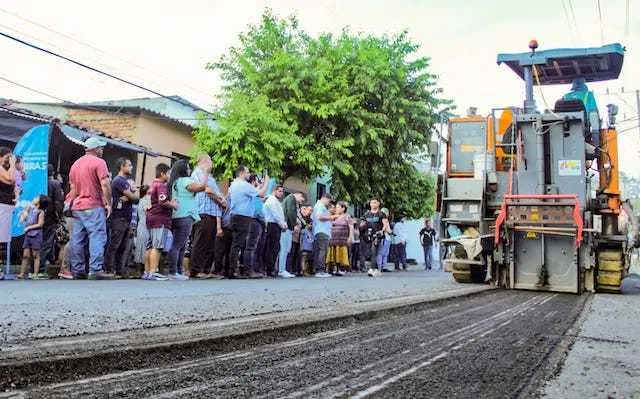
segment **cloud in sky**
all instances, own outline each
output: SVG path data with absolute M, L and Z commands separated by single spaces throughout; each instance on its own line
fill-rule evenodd
M 447 97 L 454 99 L 461 113 L 469 106 L 477 106 L 482 114 L 494 107 L 522 104 L 524 89 L 522 81 L 505 66 L 497 66 L 496 53 L 527 51 L 527 43 L 533 37 L 539 41 L 541 50 L 546 48 L 601 45 L 601 34 L 596 2 L 591 0 L 486 1 L 456 0 L 348 0 L 229 0 L 225 1 L 185 0 L 179 2 L 167 0 L 112 0 L 108 2 L 6 0 L 0 3 L 0 8 L 49 27 L 118 57 L 110 57 L 0 11 L 0 30 L 32 41 L 166 94 L 179 94 L 205 107 L 210 107 L 221 83 L 216 73 L 203 70 L 205 63 L 217 60 L 229 47 L 237 42 L 237 36 L 248 24 L 257 22 L 264 8 L 269 7 L 282 17 L 295 12 L 304 29 L 312 33 L 325 31 L 338 32 L 347 25 L 353 32 L 394 33 L 407 29 L 412 39 L 422 45 L 420 53 L 431 57 L 431 64 Z M 70 101 L 83 101 L 146 96 L 150 94 L 7 40 L 0 37 L 1 76 Z M 640 9 L 631 8 L 627 25 L 626 0 L 601 0 L 605 43 L 619 42 L 628 47 L 621 79 L 592 85 L 593 90 L 619 92 L 623 86 L 629 94 L 598 96 L 599 105 L 603 110 L 607 103 L 614 102 L 620 106 L 620 120 L 636 117 L 634 89 L 640 88 L 640 51 Z M 640 132 L 629 130 L 621 135 L 622 161 L 629 173 L 640 174 L 637 162 Z M 0 81 L 0 97 L 37 101 L 53 100 Z M 565 86 L 544 88 L 544 95 L 550 105 L 569 88 Z M 620 123 L 620 130 L 632 128 L 637 121 Z M 536 98 L 540 108 L 546 108 L 536 88 Z M 142 69 L 119 59 L 131 61 Z

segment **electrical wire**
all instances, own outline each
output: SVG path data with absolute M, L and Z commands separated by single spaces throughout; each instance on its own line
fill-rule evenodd
M 575 14 L 574 9 L 572 2 L 572 0 L 568 0 L 569 7 L 571 15 L 572 15 L 573 23 L 575 28 L 576 36 L 578 41 L 581 41 L 581 36 L 579 28 Z
M 626 0 L 626 9 L 625 28 L 625 41 L 628 41 L 630 26 L 630 1 L 628 0 Z
M 569 29 L 572 38 L 572 42 L 575 46 L 576 44 L 576 38 L 572 25 L 567 7 L 565 0 L 561 1 L 567 24 L 567 26 Z
M 601 36 L 601 44 L 604 45 L 604 37 L 603 22 L 602 15 L 601 2 L 600 0 L 596 0 L 597 5 L 597 9 L 598 13 L 600 30 Z
M 38 38 L 34 36 L 3 24 L 0 24 L 0 28 L 8 30 L 16 34 L 22 35 L 22 37 L 26 37 L 39 43 L 48 45 L 60 51 L 65 51 L 62 47 L 43 39 Z M 92 58 L 86 57 L 90 61 L 95 64 L 99 65 L 104 68 L 115 70 L 121 74 L 126 72 L 119 70 L 111 65 L 105 64 Z M 146 80 L 139 76 L 132 74 L 129 75 L 135 79 L 142 80 Z
M 153 74 L 163 79 L 170 80 L 179 85 L 204 95 L 209 96 L 210 94 L 200 89 L 165 75 L 161 74 L 141 65 L 111 53 L 105 51 L 91 44 L 59 31 L 53 29 L 47 26 L 2 8 L 0 8 L 0 12 L 7 14 L 45 30 L 65 38 L 102 54 L 113 58 L 119 61 Z
M 81 67 L 92 71 L 109 77 L 142 90 L 149 92 L 157 96 L 167 99 L 171 101 L 178 102 L 177 100 L 154 90 L 130 81 L 88 65 L 65 56 L 43 48 L 19 38 L 15 37 L 4 32 L 0 32 L 0 36 L 10 39 L 24 45 L 45 53 L 69 62 Z

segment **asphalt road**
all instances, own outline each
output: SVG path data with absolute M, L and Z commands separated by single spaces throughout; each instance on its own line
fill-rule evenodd
M 347 324 L 339 324 L 314 331 L 305 330 L 298 336 L 257 340 L 257 344 L 208 356 L 204 347 L 201 355 L 183 356 L 156 354 L 158 360 L 150 367 L 122 370 L 88 378 L 79 377 L 49 385 L 27 387 L 19 396 L 32 398 L 111 397 L 197 398 L 204 397 L 235 398 L 381 397 L 386 398 L 510 398 L 525 394 L 543 381 L 542 371 L 550 354 L 576 319 L 584 304 L 585 297 L 559 294 L 505 291 L 490 291 L 481 294 L 428 304 L 405 312 L 387 313 Z
M 455 283 L 450 273 L 434 271 L 425 272 L 415 268 L 411 272 L 387 273 L 380 277 L 371 278 L 363 274 L 352 274 L 344 277 L 249 280 L 159 281 L 126 280 L 112 281 L 0 281 L 0 348 L 38 339 L 152 328 L 299 310 L 313 310 L 422 294 L 458 290 L 462 285 Z

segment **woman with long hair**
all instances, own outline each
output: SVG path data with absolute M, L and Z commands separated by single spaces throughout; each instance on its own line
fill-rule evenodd
M 186 160 L 179 160 L 172 166 L 168 184 L 169 190 L 170 200 L 175 200 L 178 204 L 178 208 L 173 211 L 171 229 L 173 237 L 173 241 L 168 256 L 170 278 L 178 280 L 188 280 L 187 276 L 183 274 L 182 264 L 184 257 L 187 242 L 191 232 L 194 223 L 200 220 L 197 200 L 195 194 L 204 191 L 211 195 L 214 192 L 204 183 L 196 182 L 190 177 L 191 173 L 190 166 Z M 205 177 L 204 182 L 208 181 Z

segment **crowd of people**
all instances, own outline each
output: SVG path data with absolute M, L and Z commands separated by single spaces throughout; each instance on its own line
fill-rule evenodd
M 178 160 L 172 166 L 162 163 L 155 167 L 155 179 L 148 185 L 136 186 L 132 179 L 133 169 L 131 160 L 121 158 L 116 161 L 117 175 L 112 177 L 102 156 L 106 142 L 94 137 L 85 142 L 85 154 L 72 165 L 69 175 L 69 189 L 65 196 L 60 181 L 55 178 L 53 167 L 49 165 L 48 194 L 37 196 L 19 217 L 25 231 L 19 279 L 45 279 L 47 265 L 61 264 L 58 277 L 62 279 L 114 279 L 131 277 L 129 266 L 132 260 L 138 266 L 134 275 L 145 280 L 169 280 L 283 277 L 311 276 L 322 278 L 341 276 L 348 272 L 366 272 L 373 277 L 379 276 L 393 254 L 396 270 L 407 270 L 406 244 L 407 240 L 402 219 L 390 224 L 389 211 L 381 207 L 379 199 L 371 199 L 367 212 L 360 219 L 349 216 L 347 202 L 334 200 L 331 194 L 323 193 L 314 206 L 307 205 L 304 192 L 296 192 L 286 195 L 283 186 L 277 185 L 268 193 L 270 178 L 253 173 L 245 166 L 238 167 L 227 193 L 223 194 L 211 173 L 212 161 L 208 155 L 199 156 L 193 170 L 187 160 Z M 11 241 L 11 215 L 18 195 L 19 171 L 10 149 L 0 147 L 0 242 Z M 425 254 L 425 268 L 431 269 L 431 248 L 437 238 L 427 219 L 419 235 Z

